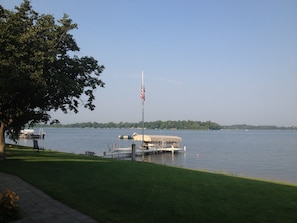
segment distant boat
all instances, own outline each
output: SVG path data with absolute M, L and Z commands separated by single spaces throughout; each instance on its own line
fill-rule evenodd
M 118 138 L 121 139 L 133 139 L 133 135 L 119 135 Z
M 25 129 L 20 131 L 20 133 L 19 138 L 30 139 L 44 139 L 45 135 L 45 133 L 42 128 L 40 129 L 39 130 L 38 134 L 35 134 L 34 130 L 32 129 Z

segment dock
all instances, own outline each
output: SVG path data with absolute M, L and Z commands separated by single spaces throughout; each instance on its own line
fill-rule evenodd
M 103 154 L 104 157 L 118 158 L 125 157 L 132 157 L 132 161 L 136 156 L 142 156 L 150 154 L 168 153 L 168 152 L 173 154 L 179 152 L 186 152 L 186 147 L 181 147 L 182 138 L 177 136 L 157 135 L 141 135 L 134 133 L 131 135 L 121 135 L 117 137 L 120 139 L 131 139 L 134 141 L 131 147 L 121 148 L 116 143 L 113 148 Z M 135 144 L 137 141 L 140 142 L 136 148 Z
M 182 152 L 186 152 L 186 147 L 182 148 L 177 148 L 171 147 L 173 148 L 160 148 L 142 149 L 136 149 L 135 152 L 135 156 L 140 156 L 152 154 L 169 153 L 176 154 L 174 153 Z M 133 152 L 132 147 L 128 147 L 124 148 L 116 148 L 111 151 L 107 152 L 104 152 L 103 156 L 105 157 L 116 158 L 133 157 Z

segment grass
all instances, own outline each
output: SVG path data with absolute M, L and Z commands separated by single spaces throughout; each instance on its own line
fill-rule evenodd
M 49 151 L 34 152 L 32 148 L 25 147 L 11 146 L 7 149 L 7 159 L 0 162 L 0 171 L 16 175 L 39 188 L 56 199 L 91 216 L 101 222 L 188 222 L 275 222 L 297 222 L 297 187 L 293 185 L 287 185 L 203 172 L 148 163 L 124 161 Z

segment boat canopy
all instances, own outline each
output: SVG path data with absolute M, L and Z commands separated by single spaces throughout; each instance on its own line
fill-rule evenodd
M 177 136 L 158 135 L 145 135 L 133 134 L 133 139 L 137 141 L 141 141 L 148 142 L 180 142 L 182 141 L 182 138 Z
M 29 135 L 34 134 L 34 130 L 32 129 L 23 129 L 25 130 L 20 130 L 20 133 L 23 134 L 31 134 Z

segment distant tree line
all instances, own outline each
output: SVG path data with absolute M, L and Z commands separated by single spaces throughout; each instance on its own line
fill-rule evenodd
M 297 130 L 297 127 L 295 126 L 287 127 L 283 127 L 268 125 L 258 125 L 258 126 L 242 124 L 237 124 L 239 125 L 222 126 L 223 129 L 238 130 L 236 129 L 243 130 Z
M 204 130 L 218 130 L 223 129 L 221 128 L 223 127 L 216 123 L 209 121 L 204 122 L 198 121 L 162 121 L 158 120 L 160 121 L 144 122 L 144 127 L 147 129 L 183 129 Z M 56 123 L 56 124 L 49 126 L 52 127 L 56 127 L 61 128 L 59 127 L 72 128 L 142 128 L 142 122 L 135 123 L 123 122 L 118 123 L 110 122 L 106 123 L 88 122 L 82 122 L 84 123 L 64 124 Z M 40 127 L 49 127 L 48 125 L 37 125 Z
M 147 129 L 180 129 L 203 130 L 219 130 L 223 129 L 230 130 L 297 130 L 296 126 L 287 127 L 283 127 L 268 125 L 260 125 L 258 126 L 242 124 L 225 126 L 222 126 L 216 123 L 209 121 L 204 122 L 198 121 L 189 121 L 191 120 L 183 121 L 162 121 L 158 120 L 158 121 L 145 122 L 143 126 Z M 122 122 L 116 123 L 112 122 L 104 123 L 90 122 L 86 122 L 70 124 L 62 124 L 58 122 L 51 125 L 39 124 L 35 127 L 45 127 L 68 128 L 128 128 L 126 129 L 133 128 L 142 128 L 142 122 L 135 123 L 127 122 Z

